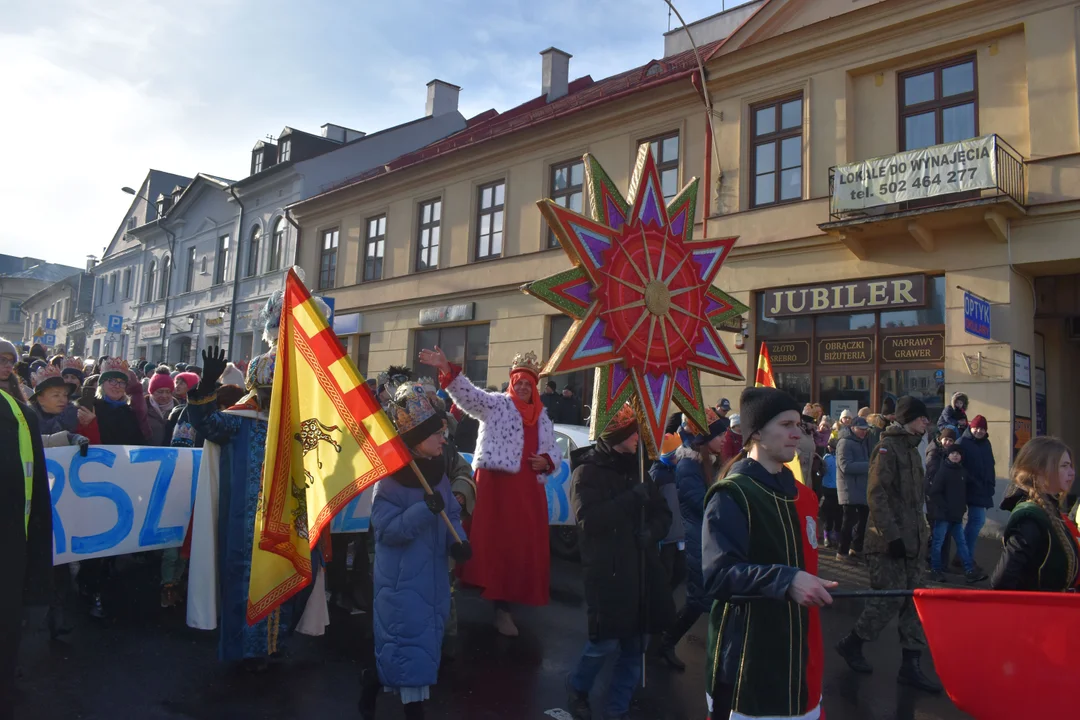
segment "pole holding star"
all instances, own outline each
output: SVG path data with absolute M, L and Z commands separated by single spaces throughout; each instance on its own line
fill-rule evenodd
M 744 379 L 715 327 L 749 309 L 712 284 L 737 238 L 693 240 L 698 181 L 695 177 L 666 205 L 659 177 L 649 145 L 640 147 L 628 193 L 625 199 L 595 158 L 588 154 L 583 157 L 590 201 L 591 218 L 573 211 L 547 198 L 537 205 L 574 266 L 568 270 L 523 286 L 522 290 L 575 319 L 571 329 L 546 364 L 543 373 L 548 375 L 597 368 L 590 433 L 594 441 L 627 400 L 633 404 L 649 456 L 656 458 L 671 401 L 699 427 L 707 426 L 700 382 L 701 371 L 739 380 Z

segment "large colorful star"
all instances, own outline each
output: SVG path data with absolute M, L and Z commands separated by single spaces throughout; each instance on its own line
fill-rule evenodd
M 700 371 L 740 380 L 744 378 L 720 338 L 715 327 L 749 309 L 711 284 L 737 238 L 692 240 L 697 194 L 696 177 L 665 205 L 659 176 L 650 150 L 646 144 L 639 151 L 626 200 L 596 160 L 588 153 L 583 157 L 592 218 L 586 217 L 545 198 L 537 204 L 573 264 L 574 268 L 524 286 L 523 290 L 574 318 L 575 323 L 544 367 L 544 374 L 557 374 L 598 367 L 592 406 L 591 436 L 595 439 L 625 402 L 632 400 L 649 456 L 655 457 L 662 438 L 669 405 L 672 401 L 701 428 L 706 424 L 700 381 Z

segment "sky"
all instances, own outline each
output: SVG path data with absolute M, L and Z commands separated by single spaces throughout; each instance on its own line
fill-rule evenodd
M 139 185 L 150 167 L 191 177 L 198 171 L 237 180 L 247 175 L 253 143 L 288 126 L 316 133 L 328 121 L 370 133 L 424 115 L 427 82 L 436 78 L 461 86 L 460 109 L 467 118 L 491 108 L 503 111 L 541 94 L 541 50 L 553 45 L 572 54 L 570 78 L 590 75 L 597 80 L 661 57 L 669 15 L 665 0 L 479 0 L 310 0 L 304 4 L 279 0 L 51 0 L 44 2 L 0 1 L 0 132 L 5 148 L 0 184 L 0 252 L 82 267 L 88 254 L 100 255 L 124 217 L 131 200 L 119 188 Z M 688 23 L 721 11 L 721 0 L 675 0 L 675 5 Z M 727 8 L 746 0 L 727 0 Z

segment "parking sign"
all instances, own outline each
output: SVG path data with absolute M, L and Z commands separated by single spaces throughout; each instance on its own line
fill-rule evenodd
M 109 315 L 107 327 L 108 332 L 117 333 L 122 332 L 123 317 L 119 315 Z

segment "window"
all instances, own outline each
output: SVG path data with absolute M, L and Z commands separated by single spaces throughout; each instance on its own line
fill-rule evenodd
M 259 253 L 262 231 L 260 226 L 256 225 L 251 231 L 250 235 L 246 271 L 246 277 L 250 277 L 256 275 L 258 271 L 258 265 Z
M 95 281 L 94 302 L 94 306 L 97 307 L 103 305 L 104 293 L 104 278 L 99 278 Z
M 9 323 L 18 323 L 22 322 L 21 307 L 21 303 L 13 301 L 9 302 Z
M 215 263 L 215 274 L 214 285 L 221 284 L 226 281 L 228 273 L 229 254 L 230 238 L 227 234 L 218 238 L 217 249 Z
M 117 288 L 119 277 L 115 272 L 109 276 L 109 302 L 114 303 L 116 299 Z
M 477 325 L 424 329 L 415 331 L 414 345 L 416 350 L 414 357 L 424 348 L 440 347 L 451 362 L 462 366 L 464 374 L 476 385 L 482 387 L 487 384 L 489 326 L 485 324 Z M 417 363 L 415 367 L 415 375 L 437 378 L 438 372 L 435 368 Z
M 262 148 L 254 153 L 253 157 L 252 174 L 256 174 L 262 171 L 263 167 L 263 153 Z
M 135 216 L 129 216 L 127 223 L 127 228 L 130 230 L 136 227 L 137 220 Z
M 169 296 L 171 275 L 171 257 L 166 255 L 163 260 L 162 264 L 161 279 L 161 285 L 159 294 L 159 298 L 166 298 Z
M 320 268 L 318 286 L 320 290 L 334 287 L 336 276 L 336 261 L 338 246 L 339 232 L 337 228 L 324 231 L 322 235 L 322 242 L 320 250 Z
M 184 269 L 185 273 L 184 292 L 191 292 L 193 289 L 193 283 L 195 274 L 196 256 L 196 248 L 193 246 L 188 248 L 187 257 Z
M 363 281 L 378 280 L 382 278 L 386 231 L 386 214 L 367 219 L 363 273 Z
M 499 181 L 488 185 L 482 186 L 478 189 L 477 227 L 478 231 L 476 254 L 476 260 L 498 257 L 502 255 L 505 199 L 505 181 Z
M 928 67 L 902 73 L 898 76 L 900 117 L 900 146 L 902 151 L 918 149 L 938 144 L 960 141 L 977 136 L 977 90 L 975 60 L 973 55 Z
M 354 357 L 357 369 L 362 376 L 366 377 L 368 373 L 369 358 L 370 350 L 370 335 L 359 335 L 356 339 L 357 341 L 356 350 Z
M 283 140 L 279 146 L 278 161 L 281 162 L 286 162 L 290 160 L 291 156 L 291 140 Z
M 286 221 L 283 216 L 278 218 L 274 226 L 267 271 L 276 271 L 281 268 L 282 258 L 282 253 L 285 241 L 286 227 Z
M 665 201 L 669 201 L 678 193 L 679 145 L 679 135 L 678 132 L 645 141 L 648 143 L 656 164 Z
M 552 166 L 550 179 L 549 196 L 556 204 L 579 213 L 583 211 L 584 165 L 580 159 Z M 553 231 L 548 229 L 548 247 L 553 248 L 559 245 L 558 241 Z
M 751 207 L 758 207 L 800 200 L 802 196 L 802 143 L 803 103 L 801 94 L 751 107 L 751 127 L 752 149 L 750 161 L 751 175 Z
M 438 268 L 439 262 L 439 251 L 441 224 L 441 198 L 420 203 L 418 213 L 418 224 L 417 247 L 416 270 L 420 271 Z
M 144 302 L 149 302 L 153 301 L 156 275 L 156 261 L 152 260 L 151 261 L 148 267 L 146 280 L 143 299 Z
M 126 268 L 123 273 L 123 299 L 131 299 L 132 295 L 132 272 L 131 268 Z
M 553 421 L 580 426 L 586 416 L 585 403 L 591 402 L 594 374 L 592 370 L 581 370 L 574 372 L 550 376 L 546 379 L 556 382 L 557 392 L 561 394 L 567 387 L 573 392 L 572 402 L 566 403 L 560 402 Z M 570 330 L 574 319 L 564 315 L 549 316 L 547 351 L 547 359 L 552 356 Z M 548 414 L 552 414 L 551 407 Z

